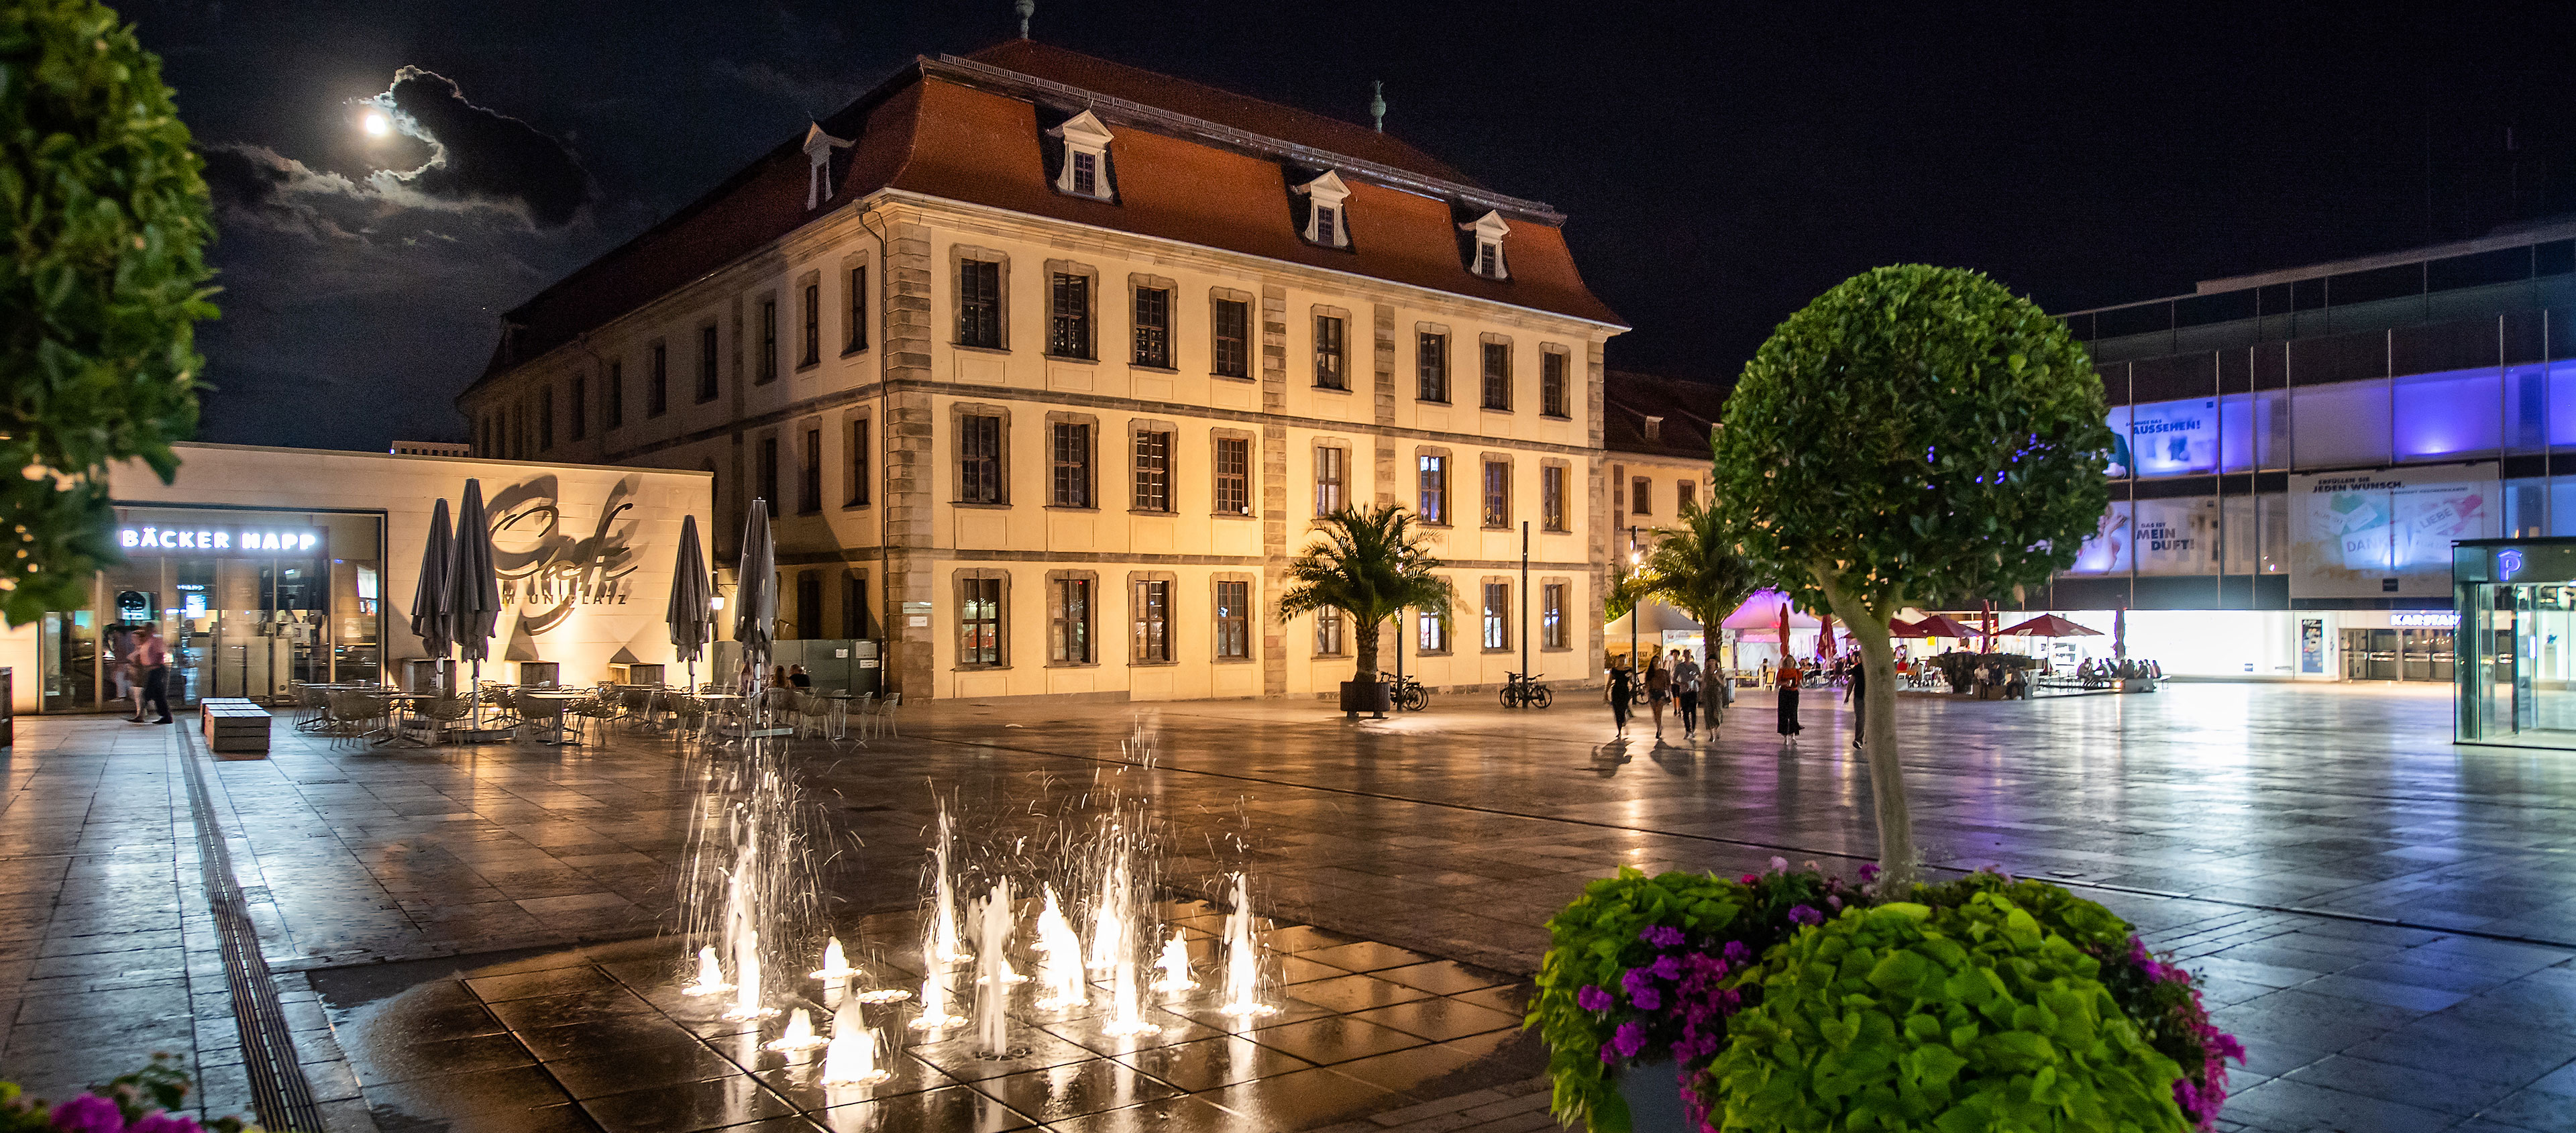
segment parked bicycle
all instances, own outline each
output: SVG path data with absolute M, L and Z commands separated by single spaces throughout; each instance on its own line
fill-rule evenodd
M 1407 711 L 1422 711 L 1428 707 L 1428 690 L 1416 679 L 1410 676 L 1398 677 L 1393 683 L 1391 698 L 1394 707 Z
M 1505 708 L 1529 707 L 1548 709 L 1553 699 L 1549 689 L 1532 678 L 1519 673 L 1507 672 L 1507 682 L 1501 691 L 1501 701 Z

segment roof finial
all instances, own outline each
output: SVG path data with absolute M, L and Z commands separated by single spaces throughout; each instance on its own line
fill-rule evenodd
M 1383 121 L 1387 107 L 1382 92 L 1383 82 L 1372 80 L 1372 97 L 1369 107 L 1375 129 L 1379 132 L 1383 133 Z
M 1013 9 L 1019 20 L 1019 38 L 1024 39 L 1029 38 L 1029 23 L 1035 7 L 1034 0 L 1014 0 Z

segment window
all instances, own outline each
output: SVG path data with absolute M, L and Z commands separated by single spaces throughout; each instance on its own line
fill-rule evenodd
M 759 497 L 765 502 L 768 514 L 774 519 L 779 513 L 779 492 L 780 480 L 778 463 L 780 455 L 778 440 L 773 436 L 761 438 L 757 449 L 756 482 Z
M 1002 347 L 1000 263 L 990 261 L 962 260 L 958 269 L 958 320 L 957 343 L 964 346 L 997 349 Z
M 994 504 L 1003 503 L 1001 417 L 986 415 L 966 415 L 959 418 L 959 501 L 967 503 Z
M 699 349 L 699 372 L 696 396 L 698 402 L 703 403 L 714 400 L 718 395 L 719 372 L 718 329 L 712 325 L 701 327 Z
M 1542 506 L 1542 526 L 1545 530 L 1562 532 L 1568 530 L 1565 503 L 1568 468 L 1563 465 L 1544 465 L 1541 470 Z
M 1139 286 L 1134 291 L 1134 365 L 1168 369 L 1172 366 L 1170 324 L 1171 292 L 1166 289 Z
M 647 396 L 647 416 L 658 417 L 667 411 L 668 401 L 668 373 L 666 345 L 658 343 L 651 348 Z
M 1327 315 L 1316 315 L 1314 322 L 1315 383 L 1318 388 L 1346 389 L 1344 323 L 1343 318 Z
M 870 638 L 867 580 L 854 573 L 844 576 L 843 599 L 842 638 L 854 640 Z
M 1338 656 L 1344 653 L 1344 637 L 1345 625 L 1342 611 L 1335 608 L 1326 607 L 1317 611 L 1315 633 L 1315 653 L 1319 656 Z
M 1418 459 L 1418 513 L 1424 522 L 1432 524 L 1444 524 L 1448 523 L 1446 507 L 1447 497 L 1446 457 L 1437 455 L 1420 455 Z
M 1488 583 L 1482 585 L 1481 645 L 1483 649 L 1497 651 L 1509 649 L 1509 583 Z
M 1677 484 L 1675 499 L 1675 513 L 1677 517 L 1686 514 L 1695 502 L 1695 483 L 1691 481 L 1682 481 Z
M 1315 223 L 1317 234 L 1317 242 L 1331 246 L 1339 246 L 1341 242 L 1339 238 L 1337 208 L 1319 206 L 1316 210 Z
M 1134 510 L 1150 512 L 1168 512 L 1172 510 L 1170 487 L 1170 460 L 1172 432 L 1144 430 L 1135 433 L 1135 458 L 1133 504 Z
M 552 449 L 554 434 L 554 402 L 552 386 L 542 386 L 538 393 L 538 446 L 541 451 Z
M 1248 377 L 1248 302 L 1218 298 L 1213 305 L 1213 339 L 1212 362 L 1213 372 L 1219 376 Z
M 1503 242 L 1509 231 L 1509 226 L 1496 211 L 1489 211 L 1473 223 L 1460 226 L 1462 230 L 1472 233 L 1473 253 L 1470 265 L 1473 272 L 1480 276 L 1497 280 L 1509 278 Z
M 624 405 L 622 371 L 622 362 L 614 361 L 609 364 L 606 383 L 605 427 L 611 429 L 622 427 Z
M 1071 155 L 1071 184 L 1073 193 L 1086 196 L 1098 196 L 1098 156 L 1087 152 L 1077 152 Z
M 1482 526 L 1491 530 L 1510 527 L 1510 487 L 1511 465 L 1505 461 L 1487 460 L 1482 465 Z
M 1170 600 L 1173 583 L 1166 580 L 1141 580 L 1135 583 L 1133 660 L 1140 663 L 1167 663 L 1172 660 L 1169 631 L 1171 613 Z
M 817 640 L 823 637 L 824 618 L 822 572 L 810 570 L 799 573 L 797 581 L 795 619 L 798 639 Z
M 1345 210 L 1349 189 L 1334 171 L 1327 171 L 1312 181 L 1294 187 L 1293 192 L 1309 197 L 1311 203 L 1302 235 L 1307 241 L 1327 247 L 1340 248 L 1349 246 Z
M 1325 515 L 1344 507 L 1347 450 L 1335 447 L 1318 446 L 1315 450 L 1315 515 Z
M 1426 610 L 1417 613 L 1417 652 L 1424 654 L 1444 654 L 1450 651 L 1450 628 L 1449 615 L 1445 610 L 1435 611 Z
M 1051 299 L 1048 353 L 1058 357 L 1088 359 L 1092 357 L 1089 307 L 1090 277 L 1071 273 L 1054 273 L 1051 277 Z
M 1545 649 L 1562 649 L 1569 647 L 1564 614 L 1568 586 L 1564 583 L 1547 583 L 1542 586 L 1543 599 L 1541 616 L 1542 644 Z
M 1090 111 L 1084 111 L 1049 131 L 1049 135 L 1061 139 L 1065 147 L 1065 158 L 1053 185 L 1059 192 L 1106 201 L 1111 195 L 1105 149 L 1115 138 Z
M 846 498 L 847 506 L 867 506 L 871 499 L 871 485 L 868 467 L 870 442 L 870 423 L 868 418 L 857 418 L 850 421 L 848 479 Z
M 863 265 L 849 268 L 847 294 L 848 305 L 846 313 L 847 333 L 845 352 L 854 352 L 866 349 L 868 345 L 866 296 L 867 286 L 867 270 Z
M 1481 407 L 1488 410 L 1509 411 L 1512 406 L 1510 347 L 1508 343 L 1487 342 L 1482 344 L 1482 362 Z
M 815 427 L 804 432 L 802 460 L 800 467 L 800 489 L 799 512 L 803 514 L 817 514 L 822 510 L 821 481 L 821 431 Z
M 1058 422 L 1051 426 L 1052 506 L 1086 508 L 1092 507 L 1092 455 L 1091 428 L 1090 424 Z
M 1215 440 L 1215 462 L 1214 507 L 1217 512 L 1227 514 L 1250 514 L 1248 487 L 1249 439 L 1221 437 Z
M 1569 416 L 1567 396 L 1567 377 L 1568 355 L 1553 351 L 1542 353 L 1542 415 L 1564 417 Z
M 1094 661 L 1092 641 L 1092 606 L 1093 580 L 1089 578 L 1065 578 L 1054 581 L 1049 624 L 1050 661 L 1061 664 L 1088 664 Z
M 1250 583 L 1245 581 L 1218 581 L 1215 585 L 1215 624 L 1216 632 L 1215 655 L 1220 660 L 1249 659 L 1248 614 Z
M 1491 278 L 1501 278 L 1499 242 L 1489 241 L 1479 241 L 1475 273 Z
M 1003 580 L 999 578 L 969 578 L 961 580 L 961 598 L 960 609 L 961 631 L 958 661 L 959 666 L 999 666 L 1002 662 L 1001 645 L 1002 592 Z
M 1629 506 L 1630 513 L 1640 516 L 1651 515 L 1651 481 L 1643 476 L 1632 479 Z
M 777 304 L 775 298 L 764 298 L 760 306 L 761 338 L 756 380 L 764 383 L 775 379 L 778 373 L 777 362 L 778 329 L 777 324 Z M 702 384 L 701 399 L 710 395 Z
M 586 434 L 587 408 L 587 375 L 576 375 L 571 380 L 569 391 L 569 437 L 573 440 L 582 440 Z
M 1447 338 L 1445 334 L 1425 332 L 1419 334 L 1417 352 L 1418 400 L 1444 403 L 1449 400 L 1447 373 Z
M 803 345 L 800 365 L 813 365 L 819 363 L 820 347 L 820 282 L 806 284 L 803 289 Z

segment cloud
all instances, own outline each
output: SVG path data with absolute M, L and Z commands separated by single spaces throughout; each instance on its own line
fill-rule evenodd
M 389 201 L 410 206 L 453 209 L 496 207 L 519 212 L 535 227 L 563 227 L 597 196 L 592 181 L 568 147 L 522 120 L 468 102 L 455 82 L 423 68 L 407 66 L 398 71 L 388 91 L 364 101 L 386 110 L 399 131 L 430 144 L 433 156 L 417 170 L 377 172 L 367 179 L 368 185 Z
M 245 144 L 219 144 L 201 148 L 203 176 L 219 211 L 228 219 L 314 238 L 355 239 L 354 234 L 316 206 L 315 197 L 357 197 L 367 195 L 362 186 L 338 174 L 315 171 L 264 146 Z
M 847 106 L 861 94 L 861 88 L 849 83 L 828 79 L 805 80 L 794 77 L 766 63 L 758 62 L 744 64 L 720 58 L 709 64 L 716 75 L 793 105 L 808 117 L 820 118 Z

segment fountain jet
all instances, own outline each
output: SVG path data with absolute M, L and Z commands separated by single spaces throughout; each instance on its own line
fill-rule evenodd
M 979 975 L 976 984 L 974 1027 L 977 1056 L 997 1059 L 1018 1057 L 1020 1053 L 1009 1047 L 1007 1008 L 1011 985 L 1028 979 L 1013 972 L 1007 954 L 1015 914 L 1008 877 L 999 879 L 978 906 L 979 939 L 976 946 Z
M 1081 943 L 1063 909 L 1052 885 L 1045 887 L 1043 909 L 1039 919 L 1037 947 L 1042 956 L 1038 977 L 1043 992 L 1034 1004 L 1041 1009 L 1058 1010 L 1083 1006 L 1088 1000 Z
M 682 989 L 683 994 L 690 996 L 706 996 L 718 994 L 731 989 L 731 985 L 725 981 L 715 946 L 703 946 L 697 951 L 698 963 L 696 980 Z
M 844 1087 L 872 1085 L 886 1080 L 892 1075 L 876 1065 L 875 1055 L 878 1039 L 874 1030 L 866 1027 L 855 1003 L 845 1003 L 835 1016 L 832 1035 L 825 1056 L 820 1083 L 827 1087 Z
M 974 959 L 960 940 L 959 919 L 951 870 L 953 842 L 952 820 L 943 802 L 938 817 L 938 837 L 933 849 L 935 960 L 925 956 L 926 962 L 949 966 L 959 965 Z
M 966 1019 L 953 1013 L 949 1008 L 945 967 L 935 959 L 937 947 L 937 929 L 933 926 L 926 929 L 922 952 L 924 964 L 925 977 L 921 993 L 922 1011 L 909 1025 L 917 1030 L 941 1030 L 965 1023 Z
M 1167 939 L 1161 951 L 1158 965 L 1162 976 L 1151 986 L 1153 991 L 1167 995 L 1183 993 L 1194 990 L 1197 986 L 1190 976 L 1190 968 L 1186 945 L 1181 934 L 1176 930 Z
M 843 946 L 836 937 L 828 937 L 821 968 L 810 973 L 810 978 L 830 983 L 843 980 L 861 974 L 860 970 L 848 964 Z
M 800 1053 L 824 1046 L 827 1041 L 817 1035 L 807 1009 L 799 1007 L 793 1010 L 783 1034 L 777 1039 L 765 1044 L 765 1049 L 779 1052 Z
M 1219 1009 L 1226 1014 L 1245 1018 L 1276 1013 L 1279 1008 L 1259 1002 L 1258 962 L 1246 874 L 1237 872 L 1230 875 L 1233 907 L 1226 920 L 1227 971 L 1224 1002 Z

